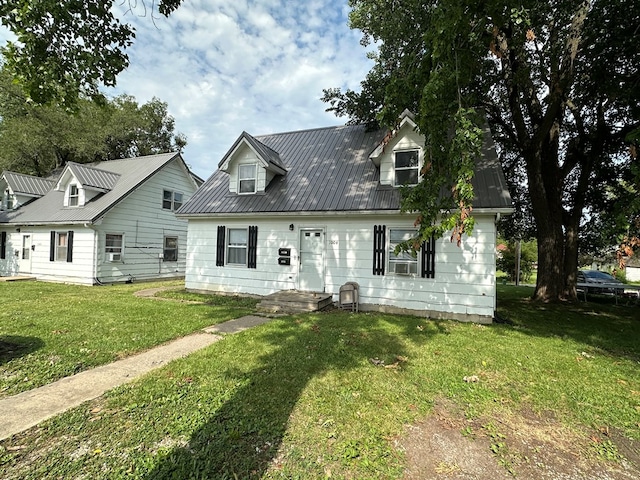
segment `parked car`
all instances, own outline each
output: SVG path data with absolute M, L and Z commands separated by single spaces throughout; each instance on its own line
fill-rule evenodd
M 586 293 L 593 294 L 603 294 L 612 295 L 616 294 L 621 295 L 624 293 L 624 284 L 616 278 L 608 273 L 596 270 L 579 270 L 577 273 L 577 278 L 578 288 L 586 288 Z M 617 285 L 621 285 L 618 289 Z M 604 286 L 597 286 L 601 284 Z

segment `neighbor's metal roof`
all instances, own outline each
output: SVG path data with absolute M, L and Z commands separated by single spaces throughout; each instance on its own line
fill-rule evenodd
M 64 191 L 51 190 L 41 198 L 16 210 L 0 212 L 0 223 L 6 223 L 18 225 L 58 224 L 73 223 L 90 223 L 99 219 L 110 209 L 154 174 L 172 160 L 181 158 L 179 153 L 169 153 L 140 157 L 107 161 L 90 164 L 93 168 L 118 176 L 118 179 L 110 191 L 96 196 L 82 207 L 63 207 Z
M 2 176 L 10 187 L 14 194 L 20 194 L 37 197 L 45 195 L 55 185 L 55 181 L 48 179 L 7 171 L 3 171 Z
M 274 177 L 264 193 L 249 195 L 237 195 L 229 192 L 229 175 L 221 170 L 216 171 L 178 211 L 179 215 L 210 215 L 259 213 L 313 212 L 399 211 L 401 194 L 397 188 L 380 184 L 379 171 L 368 156 L 385 137 L 387 130 L 368 131 L 364 125 L 351 125 L 259 136 L 255 139 L 277 153 L 288 173 Z M 488 128 L 482 158 L 478 159 L 474 183 L 476 198 L 473 208 L 508 209 L 512 207 L 511 200 Z M 236 142 L 230 151 L 235 150 Z

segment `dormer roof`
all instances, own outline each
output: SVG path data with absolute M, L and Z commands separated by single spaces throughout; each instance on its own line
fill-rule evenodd
M 100 192 L 105 193 L 113 189 L 114 186 L 120 177 L 120 175 L 116 173 L 72 162 L 69 162 L 64 169 L 56 186 L 56 190 L 64 190 L 64 186 L 68 183 L 70 176 L 73 176 L 83 188 Z
M 15 195 L 21 195 L 38 198 L 44 195 L 55 186 L 55 181 L 39 177 L 12 172 L 4 171 L 1 176 Z
M 243 131 L 236 141 L 218 164 L 219 169 L 228 173 L 230 163 L 233 159 L 237 151 L 244 145 L 248 146 L 255 154 L 263 167 L 277 174 L 285 175 L 287 171 L 280 157 L 279 153 L 255 138 L 245 131 Z
M 369 157 L 378 168 L 380 165 L 380 159 L 388 143 L 395 138 L 402 129 L 407 126 L 412 129 L 417 129 L 417 125 L 415 122 L 415 115 L 407 109 L 405 109 L 398 118 L 398 123 L 395 129 L 389 130 L 382 140 L 380 142 L 373 150 L 370 154 Z

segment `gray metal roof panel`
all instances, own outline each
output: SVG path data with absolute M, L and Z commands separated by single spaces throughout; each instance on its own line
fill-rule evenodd
M 118 175 L 118 180 L 110 191 L 98 195 L 81 207 L 63 207 L 64 192 L 51 190 L 41 198 L 14 211 L 6 212 L 0 218 L 1 223 L 22 224 L 43 224 L 90 223 L 98 219 L 120 201 L 168 163 L 177 158 L 181 158 L 178 153 L 169 153 L 156 155 L 100 162 L 90 165 L 95 168 Z
M 369 157 L 370 153 L 386 135 L 386 130 L 368 131 L 364 125 L 350 125 L 259 136 L 254 138 L 279 154 L 288 171 L 286 175 L 275 176 L 263 194 L 241 195 L 229 193 L 229 175 L 218 169 L 177 213 L 186 215 L 307 212 L 400 210 L 400 191 L 396 188 L 380 185 L 379 171 Z M 511 208 L 511 201 L 490 135 L 487 128 L 482 158 L 478 160 L 476 175 L 473 181 L 476 193 L 475 208 Z M 230 152 L 238 145 L 237 140 Z
M 106 170 L 95 168 L 88 165 L 69 162 L 67 165 L 76 177 L 83 187 L 88 188 L 97 189 L 105 191 L 111 190 L 121 175 Z
M 55 186 L 55 181 L 48 179 L 7 171 L 3 171 L 2 176 L 15 194 L 21 194 L 38 197 L 46 194 L 49 190 Z

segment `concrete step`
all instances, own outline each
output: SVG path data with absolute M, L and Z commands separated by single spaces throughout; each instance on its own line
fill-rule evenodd
M 257 306 L 258 312 L 271 313 L 303 313 L 317 311 L 321 310 L 333 304 L 332 294 L 313 292 L 303 292 L 295 290 L 288 290 L 274 293 L 265 297 Z

